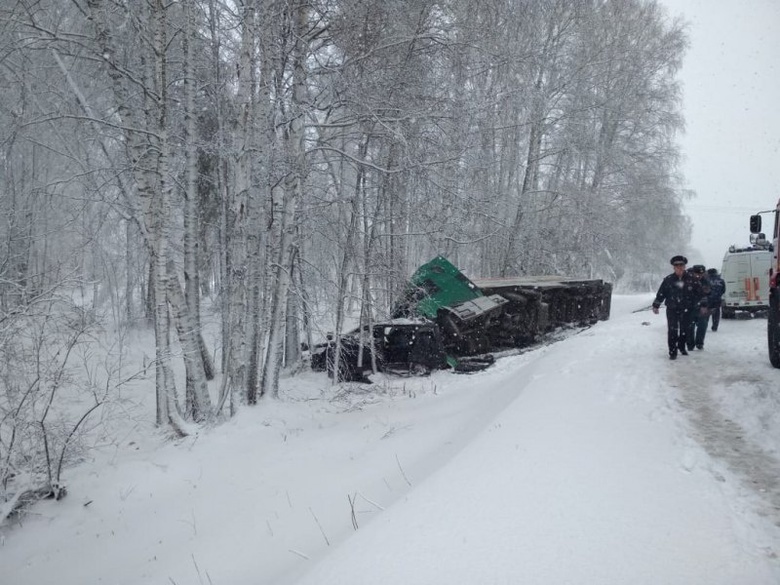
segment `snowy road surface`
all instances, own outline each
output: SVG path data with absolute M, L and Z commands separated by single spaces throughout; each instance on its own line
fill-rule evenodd
M 780 550 L 777 443 L 754 441 L 761 431 L 762 407 L 776 405 L 779 372 L 770 368 L 763 345 L 765 322 L 726 321 L 718 333 L 710 334 L 704 349 L 670 363 L 666 356 L 663 314 L 654 319 L 650 313 L 624 313 L 619 302 L 613 319 L 554 346 L 503 382 L 519 388 L 517 399 L 494 419 L 487 429 L 444 467 L 366 529 L 335 550 L 298 583 L 308 585 L 375 583 L 473 583 L 724 584 L 770 584 L 778 582 L 777 554 Z M 748 408 L 756 395 L 769 398 L 754 403 L 759 412 L 721 412 L 718 401 L 728 404 L 729 393 L 740 393 L 737 404 Z

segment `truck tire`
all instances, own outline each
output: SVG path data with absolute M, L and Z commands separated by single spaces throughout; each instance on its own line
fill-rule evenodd
M 771 365 L 776 368 L 780 368 L 780 315 L 778 315 L 780 308 L 778 301 L 776 292 L 772 292 L 770 296 L 770 305 L 768 313 L 767 325 L 768 341 L 768 352 Z

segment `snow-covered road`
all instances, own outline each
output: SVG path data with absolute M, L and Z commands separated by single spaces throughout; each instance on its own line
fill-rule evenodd
M 777 452 L 768 441 L 761 445 L 752 438 L 769 430 L 777 440 L 777 429 L 763 429 L 760 409 L 776 400 L 764 394 L 780 374 L 769 366 L 762 348 L 764 322 L 727 321 L 718 333 L 709 336 L 705 350 L 670 363 L 665 352 L 665 320 L 646 313 L 631 313 L 618 301 L 612 319 L 555 345 L 531 364 L 518 368 L 511 383 L 517 385 L 517 398 L 478 436 L 450 461 L 370 525 L 323 559 L 299 585 L 471 583 L 578 584 L 770 585 L 779 582 L 776 489 Z M 725 394 L 741 392 L 740 412 L 727 412 Z

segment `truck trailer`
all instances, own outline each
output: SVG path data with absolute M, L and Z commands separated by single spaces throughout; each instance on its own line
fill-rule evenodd
M 462 372 L 470 372 L 489 366 L 494 360 L 494 353 L 527 346 L 546 334 L 563 326 L 586 326 L 609 318 L 612 284 L 598 279 L 579 279 L 561 276 L 542 276 L 470 279 L 444 257 L 437 256 L 417 269 L 408 282 L 404 292 L 389 312 L 390 319 L 360 327 L 312 348 L 312 368 L 326 371 L 341 381 L 364 380 L 366 370 L 418 373 L 446 367 Z

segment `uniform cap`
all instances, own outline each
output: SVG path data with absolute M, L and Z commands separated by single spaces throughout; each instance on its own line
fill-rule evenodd
M 679 264 L 687 264 L 687 258 L 681 255 L 676 255 L 671 258 L 670 262 L 672 265 Z
M 692 268 L 692 272 L 699 274 L 702 274 L 706 272 L 706 267 L 703 265 L 694 265 Z
M 714 276 L 718 274 L 718 270 L 715 268 L 711 268 L 707 270 L 707 272 L 708 274 Z

